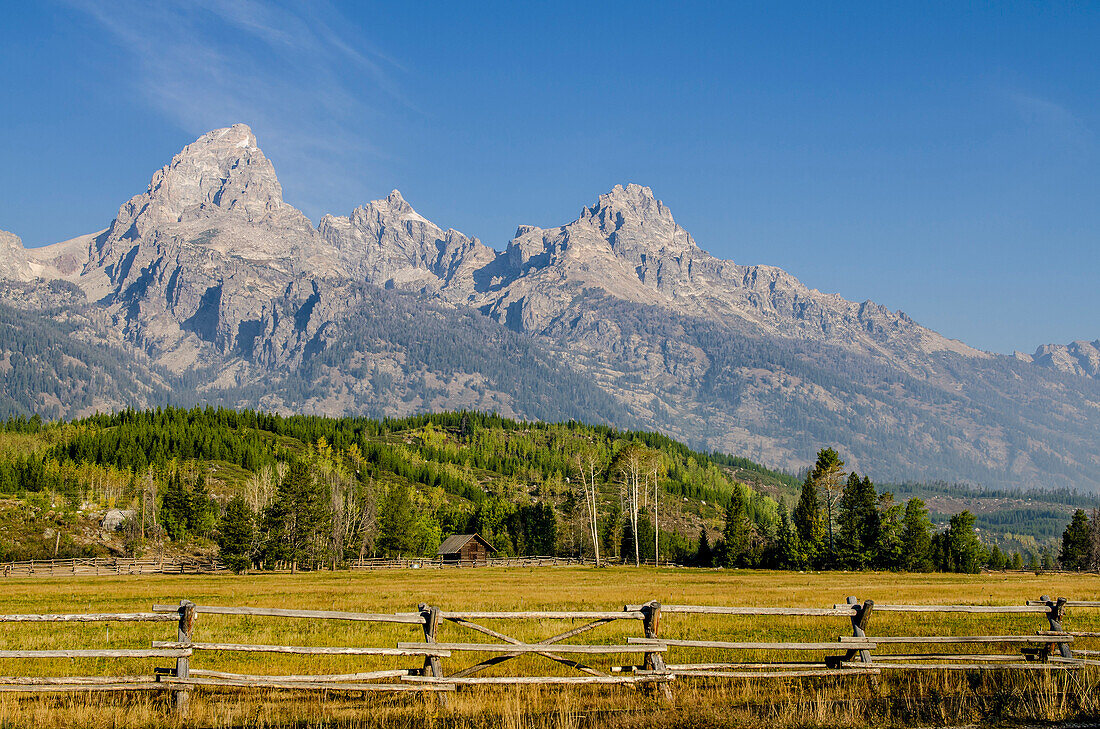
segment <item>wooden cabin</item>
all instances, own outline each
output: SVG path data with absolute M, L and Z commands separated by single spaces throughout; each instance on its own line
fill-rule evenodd
M 485 564 L 488 560 L 489 556 L 496 551 L 484 538 L 477 534 L 456 534 L 446 538 L 440 546 L 437 555 L 444 562 L 468 564 Z

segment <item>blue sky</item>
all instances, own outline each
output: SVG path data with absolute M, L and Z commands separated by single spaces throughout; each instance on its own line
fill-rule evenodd
M 77 0 L 70 2 L 7 3 L 0 29 L 0 226 L 39 246 L 105 227 L 125 199 L 144 190 L 153 171 L 202 132 L 240 121 L 251 125 L 279 174 L 286 199 L 315 219 L 327 212 L 342 214 L 397 187 L 423 215 L 503 248 L 518 224 L 562 225 L 616 183 L 648 184 L 704 248 L 725 259 L 782 266 L 815 288 L 900 309 L 945 334 L 994 351 L 1032 350 L 1041 343 L 1100 338 L 1100 52 L 1100 5 L 1076 3 L 714 3 L 374 3 L 146 2 Z

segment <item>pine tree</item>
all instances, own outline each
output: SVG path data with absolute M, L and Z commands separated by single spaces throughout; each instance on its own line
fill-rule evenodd
M 884 492 L 878 496 L 878 529 L 877 543 L 873 563 L 877 567 L 885 569 L 903 569 L 905 560 L 903 551 L 902 534 L 903 530 L 902 519 L 905 506 L 894 502 L 893 494 L 889 492 Z
M 706 528 L 704 525 L 701 529 L 696 549 L 695 562 L 696 566 L 701 567 L 713 567 L 713 560 L 712 549 L 708 537 Z
M 928 572 L 935 568 L 932 556 L 932 544 L 931 525 L 928 515 L 928 511 L 921 499 L 914 497 L 907 502 L 902 523 L 902 531 L 901 542 L 905 569 L 914 572 Z
M 174 469 L 162 494 L 160 509 L 160 521 L 171 540 L 176 541 L 183 541 L 187 535 L 188 519 L 190 511 L 190 499 L 184 485 L 183 479 L 178 469 Z
M 209 496 L 205 473 L 200 472 L 188 498 L 188 506 L 187 523 L 188 529 L 193 535 L 201 537 L 209 537 L 214 530 L 217 519 L 217 503 Z
M 849 476 L 838 505 L 838 521 L 839 543 L 837 549 L 839 560 L 843 566 L 854 569 L 864 569 L 874 562 L 879 545 L 880 531 L 880 517 L 874 485 L 869 478 L 861 478 L 853 471 Z
M 1074 513 L 1062 536 L 1062 546 L 1059 560 L 1063 568 L 1071 570 L 1081 570 L 1088 569 L 1090 561 L 1091 542 L 1089 521 L 1083 509 L 1077 509 Z
M 293 567 L 311 565 L 323 557 L 322 550 L 330 516 L 326 491 L 323 483 L 315 477 L 305 462 L 294 461 L 290 465 L 263 517 L 263 530 L 266 536 L 263 553 L 266 560 L 280 560 L 289 561 Z
M 796 534 L 810 563 L 817 564 L 822 551 L 826 532 L 825 516 L 822 511 L 816 482 L 811 472 L 807 477 L 803 485 L 799 501 L 794 511 L 793 520 Z
M 217 530 L 217 541 L 220 557 L 235 573 L 239 574 L 247 570 L 251 564 L 254 530 L 254 514 L 244 498 L 239 495 L 229 501 L 218 523 Z
M 990 551 L 989 560 L 989 569 L 999 571 L 1004 569 L 1007 565 L 1007 558 L 998 545 L 994 545 Z
M 417 541 L 416 532 L 417 513 L 408 486 L 395 484 L 390 486 L 381 505 L 379 523 L 378 547 L 386 556 L 397 557 L 412 555 Z
M 779 509 L 779 523 L 777 527 L 773 560 L 774 566 L 780 569 L 803 569 L 806 565 L 806 556 L 802 550 L 799 538 L 785 506 L 780 502 Z
M 947 550 L 949 569 L 954 572 L 975 574 L 979 572 L 982 565 L 985 561 L 985 554 L 974 530 L 974 517 L 967 509 L 950 518 L 947 536 Z
M 723 566 L 730 567 L 744 565 L 750 545 L 751 528 L 746 516 L 746 503 L 741 488 L 735 487 L 725 514 L 725 524 L 723 530 L 723 540 L 725 547 L 723 558 Z

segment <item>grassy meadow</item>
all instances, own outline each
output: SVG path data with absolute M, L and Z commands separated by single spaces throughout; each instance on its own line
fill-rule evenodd
M 1099 670 L 1074 671 L 958 672 L 885 671 L 877 680 L 867 676 L 819 679 L 676 679 L 670 704 L 647 690 L 624 687 L 482 687 L 461 689 L 441 707 L 431 695 L 403 695 L 199 690 L 192 696 L 191 726 L 435 726 L 484 727 L 679 726 L 888 726 L 1028 720 L 1058 721 L 1100 714 Z M 1044 594 L 1100 601 L 1100 580 L 1095 575 L 826 573 L 634 568 L 495 568 L 451 571 L 418 570 L 249 575 L 10 579 L 0 582 L 0 613 L 133 612 L 186 598 L 200 604 L 409 613 L 421 602 L 452 610 L 613 610 L 653 599 L 670 604 L 828 607 L 852 595 L 882 603 L 1020 604 Z M 166 692 L 124 694 L 0 694 L 0 726 L 163 726 L 177 724 Z M 420 626 L 199 614 L 195 630 L 196 642 L 270 643 L 286 645 L 385 646 L 422 640 Z M 661 637 L 707 640 L 833 641 L 851 632 L 848 618 L 718 617 L 665 614 L 661 622 Z M 173 623 L 115 624 L 2 624 L 0 649 L 147 648 L 152 640 L 175 640 Z M 191 668 L 264 675 L 341 673 L 420 666 L 417 658 L 219 653 L 202 652 L 191 658 Z M 872 614 L 868 635 L 1024 634 L 1048 627 L 1042 614 L 988 615 Z M 0 659 L 1 675 L 147 675 L 171 660 L 61 659 L 33 662 Z M 670 648 L 667 662 L 820 660 L 821 654 L 751 654 Z M 581 624 L 567 621 L 482 621 L 520 640 L 535 642 Z M 640 621 L 621 620 L 570 640 L 579 643 L 623 643 L 642 634 Z M 521 670 L 530 675 L 570 674 L 569 668 L 529 654 L 479 675 L 504 675 Z M 1069 609 L 1066 629 L 1100 631 L 1100 609 Z M 440 642 L 496 642 L 486 636 L 444 621 Z M 442 660 L 447 674 L 481 660 L 480 654 L 458 654 Z M 597 668 L 640 662 L 640 654 L 587 660 Z M 883 646 L 874 653 L 876 660 L 891 652 L 920 652 L 925 646 Z M 948 646 L 956 650 L 1011 652 L 1010 646 Z

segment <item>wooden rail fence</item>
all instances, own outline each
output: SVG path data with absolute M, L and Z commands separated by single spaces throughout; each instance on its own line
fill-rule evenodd
M 4 577 L 94 576 L 115 575 L 171 574 L 209 574 L 228 571 L 225 566 L 215 560 L 202 560 L 191 558 L 79 558 L 29 561 L 0 563 L 0 574 Z
M 0 576 L 16 578 L 23 577 L 133 575 L 158 574 L 201 574 L 228 573 L 228 568 L 216 559 L 206 560 L 183 557 L 161 558 L 110 558 L 77 558 L 10 562 L 0 563 Z M 528 557 L 492 557 L 486 560 L 470 561 L 453 561 L 440 558 L 368 558 L 343 565 L 347 570 L 414 569 L 444 569 L 498 567 L 541 567 L 594 565 L 592 558 L 532 556 Z M 287 572 L 306 568 L 281 563 L 268 566 L 264 571 Z M 308 567 L 312 570 L 327 569 L 327 564 Z
M 178 605 L 154 605 L 150 611 L 129 613 L 0 615 L 0 623 L 172 623 L 176 628 L 175 640 L 152 640 L 147 648 L 79 648 L 46 650 L 0 649 L 0 659 L 33 662 L 63 659 L 175 659 L 172 666 L 152 666 L 141 675 L 0 676 L 0 692 L 170 691 L 177 711 L 186 716 L 192 690 L 266 689 L 357 692 L 427 692 L 445 702 L 445 693 L 467 686 L 594 684 L 647 687 L 660 697 L 671 698 L 671 683 L 678 679 L 795 679 L 830 677 L 879 676 L 884 670 L 905 671 L 1071 670 L 1100 664 L 1100 650 L 1075 650 L 1078 641 L 1100 638 L 1100 632 L 1067 630 L 1062 626 L 1067 609 L 1100 608 L 1100 602 L 1042 598 L 1019 605 L 926 605 L 880 604 L 850 596 L 845 603 L 823 608 L 667 605 L 652 601 L 615 610 L 541 611 L 446 610 L 423 603 L 407 614 L 205 605 L 182 599 Z M 314 621 L 337 621 L 408 626 L 416 635 L 387 645 L 318 646 L 261 644 L 196 640 L 195 630 L 203 614 Z M 309 656 L 382 656 L 413 659 L 408 666 L 343 673 L 275 675 L 230 672 L 216 668 L 217 657 L 235 653 L 270 653 Z M 980 632 L 961 635 L 929 635 L 907 630 L 921 625 L 913 620 L 904 634 L 874 635 L 872 615 L 891 612 L 912 614 L 965 613 L 980 616 L 1030 615 L 1045 620 L 1042 628 L 1020 633 Z M 826 633 L 847 626 L 851 634 L 805 641 L 768 641 L 752 638 L 787 618 L 812 619 Z M 693 616 L 748 618 L 763 625 L 707 640 L 690 637 Z M 613 642 L 568 642 L 578 636 L 623 621 L 639 623 L 642 634 Z M 527 634 L 547 621 L 572 621 L 578 625 L 533 642 L 510 636 L 502 622 Z M 500 667 L 522 656 L 538 656 L 576 673 L 562 675 L 527 668 L 510 671 Z M 444 670 L 445 660 L 471 653 L 478 662 L 450 673 Z M 662 616 L 687 637 L 661 635 Z M 212 667 L 192 666 L 192 661 L 202 654 L 215 654 Z M 445 640 L 441 628 L 446 625 L 460 633 Z M 924 646 L 926 650 L 895 652 L 897 646 Z M 478 643 L 460 640 L 470 632 L 478 634 Z M 493 668 L 506 675 L 479 675 Z M 613 660 L 633 657 L 625 664 Z

